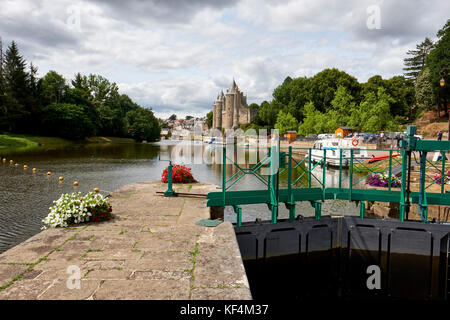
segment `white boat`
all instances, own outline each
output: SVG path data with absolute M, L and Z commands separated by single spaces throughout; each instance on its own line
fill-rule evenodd
M 331 138 L 327 139 L 323 139 L 315 141 L 313 148 L 311 151 L 311 159 L 314 164 L 322 160 L 324 156 L 324 150 L 326 150 L 326 159 L 327 165 L 339 167 L 340 165 L 340 151 L 342 148 L 342 167 L 349 167 L 351 158 L 351 154 L 350 149 L 353 149 L 353 154 L 354 164 L 364 161 L 369 159 L 368 153 L 366 147 L 361 147 L 361 141 L 357 138 Z

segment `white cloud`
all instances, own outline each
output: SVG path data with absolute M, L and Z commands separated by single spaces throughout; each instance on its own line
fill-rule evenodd
M 427 37 L 433 37 L 438 29 L 444 25 L 450 11 L 450 2 L 417 0 L 413 3 L 405 0 L 351 0 L 347 1 L 327 0 L 308 1 L 304 0 L 254 0 L 230 1 L 186 0 L 117 1 L 89 0 L 79 1 L 62 0 L 57 2 L 47 0 L 0 0 L 0 35 L 6 43 L 16 39 L 25 58 L 38 66 L 42 75 L 49 70 L 56 70 L 69 79 L 77 72 L 102 74 L 119 85 L 120 89 L 142 105 L 152 107 L 158 115 L 176 113 L 199 116 L 208 113 L 219 90 L 226 89 L 234 76 L 242 90 L 248 95 L 249 103 L 270 100 L 273 91 L 286 77 L 311 76 L 325 68 L 337 67 L 364 81 L 376 74 L 386 77 L 401 73 L 406 52 Z M 369 30 L 366 25 L 368 5 L 379 4 L 381 9 L 381 30 Z M 68 8 L 74 5 L 80 7 L 80 31 L 72 29 L 67 22 L 70 15 Z

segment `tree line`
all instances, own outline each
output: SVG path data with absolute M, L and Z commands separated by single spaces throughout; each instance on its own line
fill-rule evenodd
M 444 67 L 450 67 L 450 20 L 438 31 L 436 44 L 427 38 L 413 50 L 408 51 L 405 60 L 404 75 L 397 75 L 385 80 L 379 74 L 370 78 L 364 83 L 359 83 L 357 79 L 344 71 L 333 68 L 324 70 L 311 77 L 286 78 L 283 83 L 273 90 L 273 98 L 271 102 L 265 101 L 260 104 L 253 103 L 248 107 L 257 109 L 256 116 L 252 119 L 250 124 L 242 125 L 244 130 L 251 128 L 258 130 L 276 128 L 282 133 L 288 130 L 297 130 L 300 135 L 324 133 L 331 133 L 339 126 L 349 126 L 361 132 L 399 131 L 402 125 L 412 122 L 425 111 L 434 110 L 440 115 L 440 111 L 444 110 L 447 117 L 447 102 L 450 95 L 450 69 L 444 74 L 445 87 L 439 86 L 442 75 L 438 74 Z
M 37 75 L 37 68 L 32 63 L 28 66 L 26 61 L 20 54 L 17 45 L 13 40 L 4 54 L 0 46 L 0 132 L 35 134 L 61 137 L 71 139 L 81 139 L 91 136 L 102 136 L 129 137 L 139 141 L 143 140 L 154 141 L 160 137 L 160 122 L 154 115 L 151 109 L 141 107 L 128 96 L 120 93 L 117 85 L 100 75 L 91 74 L 87 76 L 78 73 L 69 81 L 55 71 L 50 71 L 40 79 Z

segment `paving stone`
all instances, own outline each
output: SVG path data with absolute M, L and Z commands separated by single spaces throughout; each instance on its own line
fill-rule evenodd
M 191 284 L 196 288 L 192 293 L 192 299 L 246 299 L 250 297 L 250 291 L 232 225 L 226 222 L 212 229 L 195 225 L 196 221 L 209 217 L 209 210 L 205 205 L 204 199 L 185 198 L 181 197 L 169 199 L 156 194 L 156 190 L 163 190 L 168 187 L 158 182 L 151 183 L 137 183 L 126 186 L 113 193 L 110 200 L 114 209 L 114 219 L 103 223 L 81 225 L 70 229 L 59 228 L 47 230 L 0 255 L 0 283 L 7 283 L 18 274 L 22 273 L 29 267 L 21 265 L 2 265 L 1 262 L 24 262 L 35 263 L 41 258 L 46 257 L 29 272 L 25 273 L 22 278 L 0 292 L 0 299 L 190 299 Z M 80 267 L 82 290 L 67 288 L 67 280 L 74 274 L 67 272 L 70 266 Z M 217 188 L 207 184 L 193 184 L 192 193 L 206 193 Z M 196 259 L 194 279 L 191 279 L 193 264 L 191 253 L 197 245 L 199 250 Z M 188 192 L 187 185 L 179 185 L 174 189 Z
M 110 280 L 106 280 L 95 293 L 93 297 L 96 300 L 185 300 L 189 299 L 190 284 L 188 280 Z

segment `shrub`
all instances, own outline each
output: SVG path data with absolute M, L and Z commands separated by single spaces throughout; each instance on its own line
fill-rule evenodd
M 193 183 L 197 182 L 194 178 L 191 172 L 191 168 L 186 167 L 181 165 L 174 165 L 172 168 L 172 182 L 175 183 Z M 166 183 L 168 183 L 168 167 L 167 167 L 163 170 L 161 182 Z
M 54 202 L 54 206 L 50 207 L 50 213 L 43 221 L 48 227 L 66 227 L 72 224 L 76 224 L 90 221 L 97 222 L 111 219 L 112 207 L 108 202 L 107 198 L 105 198 L 100 194 L 96 194 L 91 192 L 83 196 L 79 193 L 62 194 L 60 198 Z

